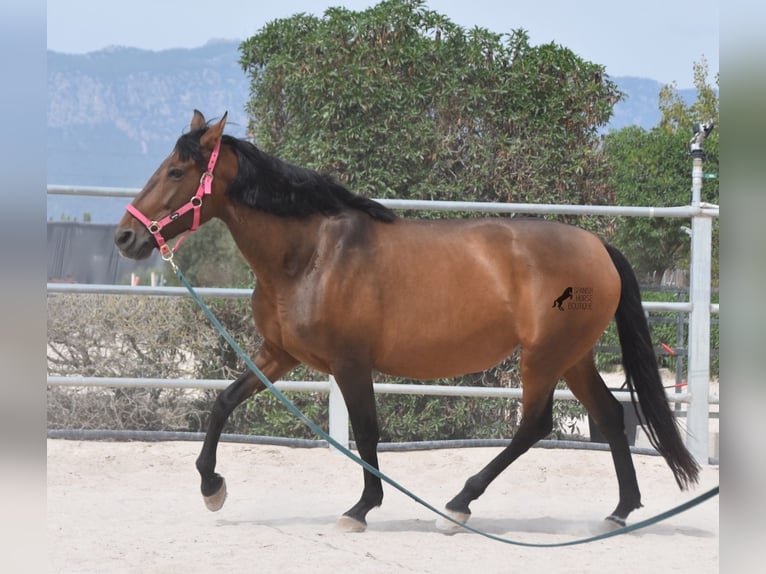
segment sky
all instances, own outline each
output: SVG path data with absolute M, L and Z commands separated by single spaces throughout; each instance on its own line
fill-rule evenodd
M 610 76 L 633 76 L 651 78 L 664 83 L 676 82 L 679 88 L 693 87 L 693 63 L 707 59 L 711 84 L 719 68 L 719 3 L 715 0 L 646 0 L 628 3 L 607 0 L 427 0 L 427 7 L 448 17 L 463 28 L 478 26 L 503 34 L 521 27 L 528 31 L 532 45 L 554 42 L 570 49 L 586 60 L 603 65 Z M 136 0 L 113 2 L 106 0 L 47 0 L 47 46 L 49 50 L 67 53 L 85 53 L 111 46 L 125 46 L 153 50 L 199 47 L 212 39 L 245 39 L 254 35 L 268 22 L 303 12 L 321 16 L 327 7 L 341 6 L 358 11 L 376 4 L 375 0 L 274 0 L 266 2 L 255 0 Z

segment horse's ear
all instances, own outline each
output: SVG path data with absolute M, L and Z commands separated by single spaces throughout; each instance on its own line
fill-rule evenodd
M 206 121 L 203 114 L 198 110 L 194 109 L 193 117 L 191 121 L 190 127 L 191 131 L 195 131 L 206 127 Z
M 212 149 L 222 136 L 223 134 L 228 112 L 225 112 L 220 121 L 211 127 L 205 132 L 200 140 L 200 145 L 204 148 Z

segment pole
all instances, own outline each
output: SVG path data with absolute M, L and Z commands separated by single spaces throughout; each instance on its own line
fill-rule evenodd
M 349 443 L 349 421 L 348 412 L 341 392 L 334 377 L 329 377 L 330 382 L 329 403 L 329 434 L 339 443 L 348 449 Z M 331 446 L 332 450 L 338 452 L 335 448 Z
M 708 436 L 709 432 L 709 409 L 708 400 L 710 376 L 710 325 L 712 218 L 701 212 L 692 217 L 690 288 L 690 300 L 692 307 L 689 317 L 688 390 L 691 396 L 687 414 L 687 448 L 699 463 L 706 464 L 709 456 Z M 692 207 L 700 208 L 703 177 L 704 139 L 713 129 L 713 121 L 696 125 L 690 144 L 693 164 L 692 171 Z

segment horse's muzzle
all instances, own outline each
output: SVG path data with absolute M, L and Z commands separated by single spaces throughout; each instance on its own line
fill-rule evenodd
M 121 227 L 116 228 L 114 241 L 117 248 L 122 256 L 130 259 L 139 260 L 148 258 L 156 245 L 149 234 L 143 230 L 137 231 L 129 227 Z

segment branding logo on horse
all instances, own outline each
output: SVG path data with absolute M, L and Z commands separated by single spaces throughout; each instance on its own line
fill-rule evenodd
M 569 310 L 588 310 L 592 309 L 592 303 L 593 287 L 570 287 L 566 288 L 560 296 L 553 301 L 552 309 L 557 307 L 560 311 Z M 571 299 L 565 307 L 564 303 L 567 299 Z
M 564 311 L 562 304 L 565 300 L 572 297 L 573 287 L 570 286 L 566 288 L 562 294 L 556 299 L 554 301 L 552 307 L 558 307 L 559 311 Z

